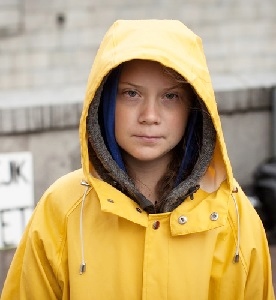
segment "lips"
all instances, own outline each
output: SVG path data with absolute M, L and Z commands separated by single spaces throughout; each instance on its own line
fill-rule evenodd
M 144 135 L 134 135 L 135 138 L 142 141 L 147 142 L 151 142 L 151 143 L 159 141 L 161 138 L 162 140 L 162 136 L 158 136 Z

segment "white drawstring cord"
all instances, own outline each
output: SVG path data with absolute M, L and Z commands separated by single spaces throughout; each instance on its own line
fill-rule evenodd
M 82 200 L 80 215 L 80 234 L 81 252 L 81 256 L 82 260 L 80 265 L 79 274 L 82 275 L 86 270 L 86 265 L 84 255 L 84 247 L 83 230 L 83 215 L 84 205 L 87 193 L 90 186 L 86 181 L 82 180 L 80 184 L 86 186 L 85 192 L 84 192 Z
M 236 199 L 233 193 L 237 193 L 238 192 L 238 188 L 236 188 L 236 189 L 232 191 L 231 196 L 233 200 L 235 207 L 237 219 L 237 241 L 235 254 L 233 260 L 234 263 L 238 263 L 239 261 L 239 255 L 240 237 L 240 220 L 239 211 Z

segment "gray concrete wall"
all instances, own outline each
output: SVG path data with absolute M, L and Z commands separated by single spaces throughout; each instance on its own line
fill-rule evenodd
M 273 155 L 272 134 L 272 117 L 271 106 L 274 87 L 268 88 L 251 88 L 240 90 L 224 92 L 217 92 L 217 97 L 218 105 L 221 117 L 222 126 L 226 143 L 234 174 L 236 178 L 242 186 L 250 186 L 253 181 L 253 175 L 257 167 L 265 160 Z
M 1 297 L 1 293 L 3 285 L 9 266 L 14 254 L 15 249 L 4 249 L 6 250 L 0 249 L 0 295 Z
M 1 136 L 0 141 L 1 139 L 0 153 L 31 151 L 33 156 L 34 172 L 34 194 L 35 202 L 37 202 L 48 187 L 59 177 L 75 169 L 80 168 L 79 142 L 78 137 L 78 130 L 75 128 L 69 128 L 69 129 L 50 131 L 29 133 L 27 134 L 13 135 Z
M 76 85 L 86 82 L 87 76 L 97 48 L 104 33 L 114 20 L 120 18 L 134 19 L 141 18 L 155 18 L 180 19 L 203 38 L 204 46 L 210 69 L 211 74 L 246 74 L 275 73 L 276 65 L 276 2 L 272 0 L 211 0 L 207 1 L 201 0 L 164 0 L 160 1 L 148 0 L 135 1 L 123 0 L 77 0 L 57 0 L 53 1 L 33 0 L 2 0 L 0 4 L 0 89 L 58 87 L 62 85 Z

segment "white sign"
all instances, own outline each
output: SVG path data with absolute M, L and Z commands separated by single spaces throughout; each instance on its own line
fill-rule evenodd
M 20 239 L 34 207 L 34 187 L 32 154 L 29 152 L 19 152 L 17 153 L 10 153 L 0 154 L 0 248 L 8 246 L 16 246 Z

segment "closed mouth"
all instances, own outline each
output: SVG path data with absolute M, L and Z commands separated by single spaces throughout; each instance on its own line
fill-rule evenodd
M 162 136 L 157 136 L 141 135 L 134 135 L 134 137 L 135 137 L 142 140 L 149 141 L 154 141 L 158 140 L 162 138 Z

